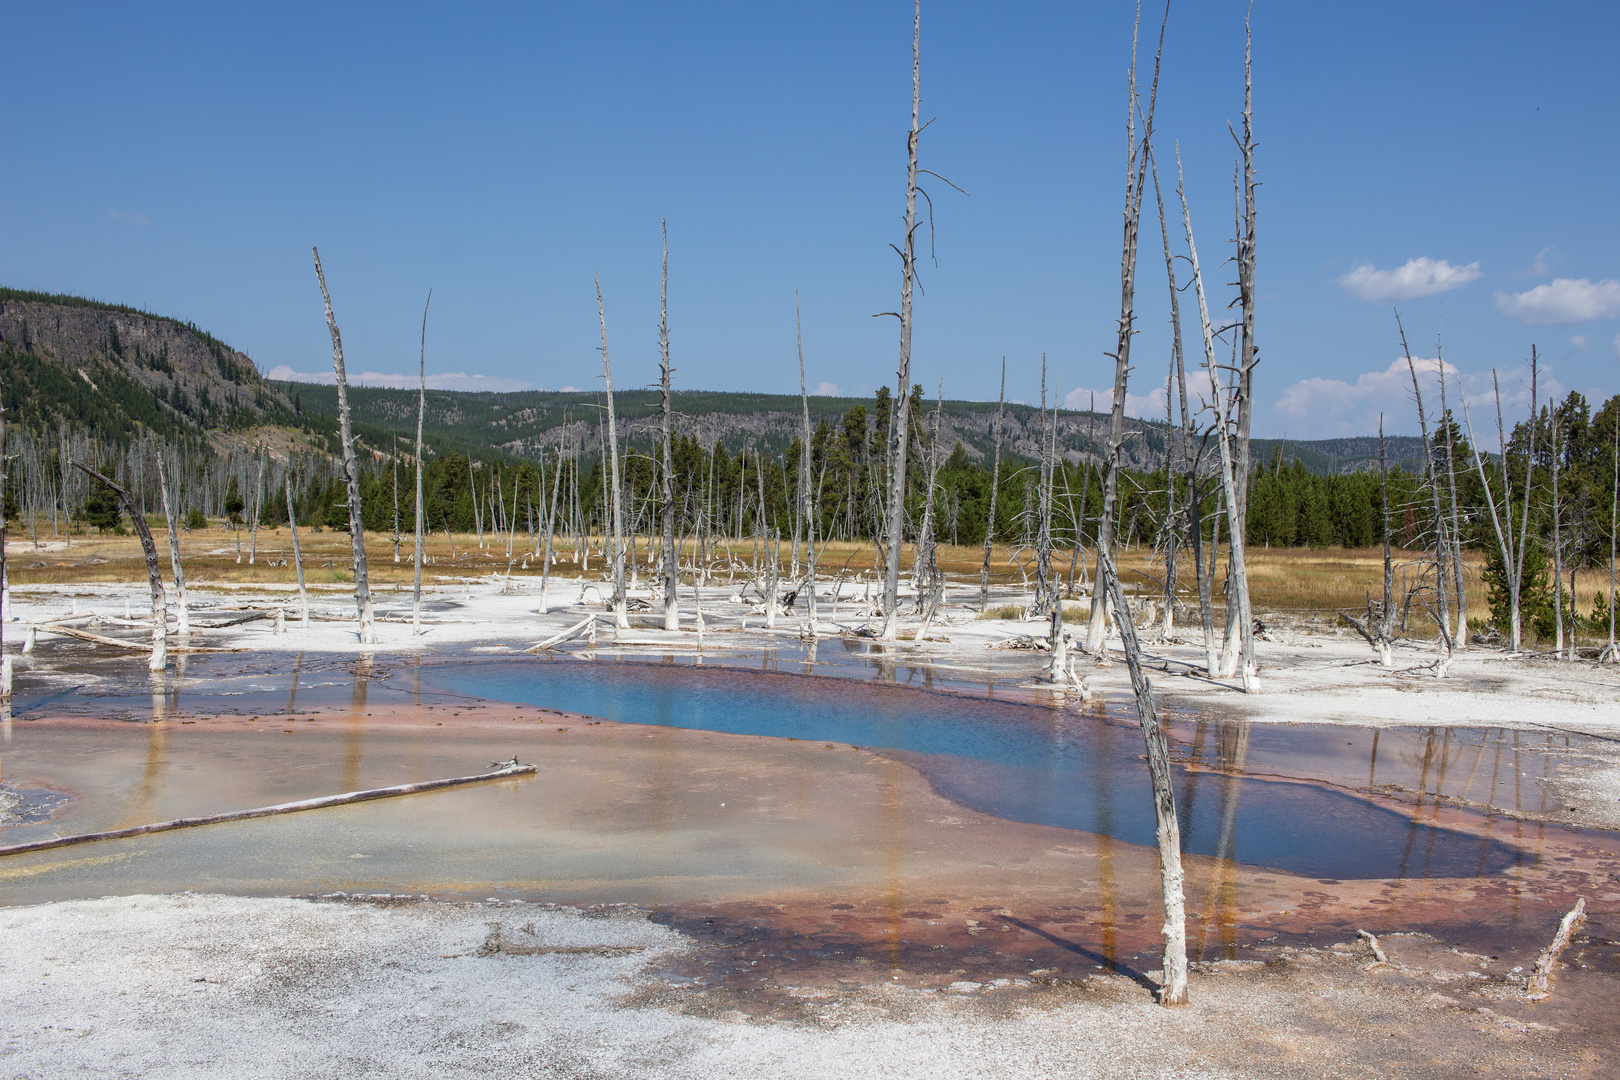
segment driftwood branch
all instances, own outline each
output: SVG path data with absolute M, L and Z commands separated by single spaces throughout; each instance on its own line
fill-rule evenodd
M 186 818 L 108 831 L 80 834 L 0 847 L 0 856 L 18 854 L 104 840 L 124 838 L 232 821 L 263 817 L 343 805 L 534 773 L 535 765 L 517 765 L 515 757 L 512 763 L 504 763 L 501 769 L 477 775 L 458 777 L 351 792 L 202 817 Z
M 1576 905 L 1563 918 L 1551 943 L 1540 955 L 1527 981 L 1526 989 L 1529 997 L 1538 1000 L 1550 996 L 1549 982 L 1551 971 L 1561 955 L 1567 948 L 1573 936 L 1585 922 L 1585 901 L 1583 897 L 1577 899 Z

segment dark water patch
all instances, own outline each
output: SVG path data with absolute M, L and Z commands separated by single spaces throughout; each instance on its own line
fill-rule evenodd
M 856 745 L 893 751 L 915 764 L 943 795 L 974 809 L 1010 820 L 1081 830 L 1148 846 L 1156 840 L 1140 730 L 1104 716 L 972 697 L 925 693 L 879 684 L 688 666 L 543 662 L 436 666 L 428 678 L 443 690 L 635 723 Z M 1241 776 L 1248 724 L 1224 723 L 1176 746 L 1175 784 L 1185 852 L 1310 876 L 1349 879 L 1469 878 L 1492 874 L 1529 859 L 1518 848 L 1486 836 L 1423 822 L 1414 815 L 1327 785 Z M 1314 756 L 1332 742 L 1319 728 L 1269 728 L 1264 735 L 1274 755 L 1287 756 L 1292 741 Z

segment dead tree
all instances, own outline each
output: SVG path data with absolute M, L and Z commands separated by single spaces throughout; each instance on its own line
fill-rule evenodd
M 1229 417 L 1228 403 L 1219 365 L 1215 356 L 1213 331 L 1185 191 L 1178 150 L 1178 189 L 1200 322 L 1206 369 L 1211 381 L 1211 394 L 1220 454 L 1221 481 L 1230 535 L 1230 559 L 1228 575 L 1228 640 L 1223 645 L 1222 666 L 1209 672 L 1211 677 L 1232 675 L 1224 666 L 1225 654 L 1231 652 L 1235 661 L 1239 661 L 1243 686 L 1247 693 L 1259 689 L 1254 657 L 1253 628 L 1245 561 L 1246 540 L 1243 517 L 1243 504 L 1239 502 L 1240 476 L 1246 484 L 1246 475 L 1240 474 Z M 1232 641 L 1234 620 L 1238 647 L 1235 651 L 1224 647 Z
M 1617 556 L 1620 552 L 1620 421 L 1614 426 L 1614 447 L 1611 504 L 1611 558 L 1610 562 L 1609 637 L 1608 646 L 1600 658 L 1607 663 L 1620 658 L 1616 643 L 1616 570 Z
M 1246 14 L 1245 85 L 1242 138 L 1238 139 L 1241 165 L 1241 185 L 1236 257 L 1240 307 L 1238 367 L 1233 384 L 1236 421 L 1234 433 L 1235 499 L 1232 536 L 1246 535 L 1248 481 L 1250 470 L 1250 436 L 1253 400 L 1253 373 L 1258 360 L 1255 332 L 1256 225 L 1254 143 L 1252 121 L 1252 35 L 1249 18 Z M 1247 606 L 1248 586 L 1246 579 L 1238 587 L 1245 600 L 1242 613 L 1235 613 L 1229 601 L 1226 622 L 1227 636 L 1223 642 L 1221 672 L 1228 677 L 1237 670 L 1239 650 L 1245 667 L 1253 665 L 1253 622 Z M 1236 569 L 1235 563 L 1229 564 L 1229 578 L 1235 578 Z M 1234 627 L 1237 615 L 1244 621 Z M 1229 594 L 1236 583 L 1229 580 Z
M 1202 447 L 1195 453 L 1193 446 L 1195 423 L 1189 404 L 1182 331 L 1179 308 L 1179 293 L 1160 184 L 1153 149 L 1150 144 L 1146 149 L 1154 187 L 1166 265 L 1172 332 L 1172 361 L 1180 414 L 1179 434 L 1187 489 L 1186 517 L 1188 534 L 1191 543 L 1208 667 L 1212 670 L 1216 666 L 1212 602 L 1212 585 L 1209 575 L 1205 573 L 1202 546 L 1202 524 L 1198 477 Z M 1173 602 L 1173 585 L 1167 585 L 1167 591 Z
M 1510 606 L 1509 640 L 1511 651 L 1518 652 L 1522 643 L 1522 623 L 1520 603 L 1524 544 L 1527 538 L 1528 514 L 1534 467 L 1533 455 L 1537 410 L 1537 391 L 1538 359 L 1533 345 L 1531 372 L 1531 420 L 1527 428 L 1528 440 L 1525 477 L 1525 512 L 1521 529 L 1516 537 L 1512 513 L 1512 488 L 1498 377 L 1493 369 L 1493 381 L 1502 463 L 1503 496 L 1500 512 L 1472 426 L 1465 397 L 1464 414 L 1477 472 L 1480 478 L 1490 513 Z
M 663 538 L 664 628 L 669 631 L 679 630 L 678 598 L 677 594 L 679 570 L 678 551 L 675 545 L 675 522 L 671 420 L 671 372 L 667 318 L 667 220 L 663 225 L 663 253 L 659 339 L 660 351 L 662 442 L 662 489 L 661 514 Z
M 1160 866 L 1164 925 L 1163 978 L 1158 1002 L 1165 1006 L 1185 1006 L 1188 1002 L 1184 885 L 1179 828 L 1172 786 L 1166 739 L 1157 719 L 1150 679 L 1146 674 L 1130 608 L 1109 548 L 1101 544 L 1098 549 L 1100 582 L 1113 599 L 1124 652 L 1139 713 L 1153 795 Z
M 425 332 L 432 291 L 431 287 L 424 306 L 419 357 L 419 407 L 415 449 L 415 507 L 413 571 L 413 635 L 420 635 L 420 615 L 425 536 L 423 472 L 424 462 L 423 432 L 425 416 Z
M 285 491 L 288 510 L 290 532 L 301 607 L 301 620 L 306 627 L 309 620 L 309 603 L 297 531 L 296 512 L 292 490 L 292 473 L 289 460 L 289 467 L 285 475 Z
M 986 522 L 985 553 L 981 571 L 980 612 L 984 612 L 988 606 L 990 569 L 995 529 L 997 495 L 998 497 L 1002 429 L 1005 401 L 1005 374 L 1006 362 L 1003 356 L 998 406 L 994 427 L 994 459 L 990 490 L 989 507 Z M 1076 543 L 1078 549 L 1079 529 L 1077 525 Z
M 253 519 L 250 530 L 250 550 L 249 565 L 256 565 L 257 532 L 262 514 L 262 502 L 266 463 L 265 450 L 261 443 L 259 458 L 259 467 L 254 489 L 253 510 Z
M 898 633 L 898 585 L 904 522 L 908 432 L 910 421 L 910 363 L 911 359 L 913 290 L 915 274 L 915 236 L 917 225 L 916 207 L 918 190 L 918 147 L 920 132 L 920 0 L 916 0 L 914 13 L 913 70 L 913 100 L 909 135 L 906 204 L 904 223 L 904 249 L 896 248 L 902 258 L 902 290 L 900 311 L 896 315 L 900 323 L 900 340 L 897 382 L 889 435 L 888 511 L 885 526 L 886 541 L 882 639 L 886 641 L 895 641 Z
M 1113 546 L 1122 448 L 1125 440 L 1124 411 L 1130 364 L 1130 346 L 1134 331 L 1134 291 L 1141 204 L 1147 160 L 1146 148 L 1151 142 L 1164 35 L 1169 11 L 1167 3 L 1160 33 L 1148 108 L 1144 116 L 1141 140 L 1136 139 L 1139 98 L 1136 79 L 1137 32 L 1133 30 L 1132 56 L 1128 79 L 1127 159 L 1121 266 L 1121 299 L 1116 348 L 1110 356 L 1116 361 L 1110 423 L 1109 458 L 1104 485 L 1104 500 L 1097 531 L 1098 550 Z M 1089 652 L 1100 653 L 1107 630 L 1106 599 L 1100 590 L 1094 590 L 1085 647 Z
M 1561 521 L 1563 514 L 1560 487 L 1561 461 L 1564 450 L 1560 445 L 1560 431 L 1562 424 L 1562 409 L 1556 404 L 1550 404 L 1548 410 L 1551 445 L 1552 512 L 1554 569 L 1553 576 L 1553 592 L 1555 623 L 1555 657 L 1563 658 L 1565 643 L 1562 592 L 1563 551 Z
M 170 503 L 168 484 L 164 466 L 165 448 L 160 445 L 155 448 L 157 478 L 161 497 L 161 503 L 166 522 L 173 574 L 175 579 L 177 599 L 177 631 L 186 636 L 190 630 L 187 598 L 174 513 Z
M 1397 311 L 1396 317 L 1404 354 L 1409 367 L 1425 450 L 1435 534 L 1436 602 L 1436 619 L 1439 638 L 1438 645 L 1448 660 L 1454 645 L 1450 633 L 1447 582 L 1447 530 L 1441 502 L 1439 475 L 1414 362 Z M 1446 667 L 1444 662 L 1435 670 L 1442 674 Z
M 126 488 L 115 483 L 109 478 L 79 461 L 75 460 L 72 465 L 91 478 L 101 483 L 117 495 L 131 519 L 142 546 L 148 574 L 151 597 L 152 627 L 149 672 L 162 673 L 166 666 L 167 618 L 165 592 L 157 549 L 149 528 L 139 499 Z
M 806 527 L 806 564 L 807 624 L 809 636 L 813 639 L 816 635 L 817 605 L 816 591 L 817 525 L 819 500 L 811 493 L 812 433 L 808 403 L 802 342 L 802 322 L 800 315 L 799 295 L 796 289 L 795 297 L 796 336 L 800 378 L 802 419 L 800 469 L 800 516 Z
M 1459 649 L 1466 649 L 1468 642 L 1468 621 L 1459 505 L 1455 469 L 1455 448 L 1451 435 L 1453 422 L 1447 399 L 1447 379 L 1442 351 L 1437 338 L 1437 364 L 1439 371 L 1442 412 L 1440 421 L 1441 431 L 1445 438 L 1445 460 L 1450 507 L 1449 532 L 1451 547 L 1450 557 L 1457 614 L 1456 628 L 1452 638 Z
M 317 249 L 312 249 L 315 267 L 322 295 L 328 329 L 333 343 L 343 470 L 347 485 L 356 602 L 358 611 L 360 644 L 376 644 L 373 607 L 370 594 L 364 538 L 358 461 L 356 457 L 348 403 L 346 377 L 340 332 L 335 320 Z
M 610 561 L 612 579 L 615 628 L 629 629 L 625 575 L 624 524 L 619 461 L 610 361 L 605 323 L 605 311 L 598 275 L 596 283 L 601 331 L 605 381 L 608 455 L 610 460 L 612 552 Z

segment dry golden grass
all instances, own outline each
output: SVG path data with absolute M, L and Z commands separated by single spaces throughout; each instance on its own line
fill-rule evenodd
M 1262 549 L 1248 551 L 1248 567 L 1255 611 L 1299 615 L 1365 610 L 1366 595 L 1381 596 L 1382 555 L 1379 549 Z M 133 536 L 53 536 L 42 529 L 39 550 L 13 525 L 8 546 L 10 580 L 19 584 L 66 585 L 98 582 L 143 582 L 146 574 L 138 540 Z M 257 561 L 249 564 L 250 533 L 245 529 L 234 532 L 217 524 L 206 530 L 181 534 L 182 556 L 189 583 L 295 585 L 289 529 L 259 529 Z M 486 535 L 483 549 L 473 535 L 440 535 L 427 539 L 425 581 L 507 572 L 506 544 Z M 306 579 L 312 587 L 338 588 L 351 581 L 349 536 L 344 531 L 300 529 Z M 412 581 L 411 539 L 403 536 L 396 564 L 391 536 L 367 534 L 370 579 L 379 587 L 407 585 Z M 824 579 L 873 571 L 876 549 L 872 543 L 831 542 L 822 550 L 817 568 Z M 1123 550 L 1120 560 L 1123 578 L 1150 593 L 1162 588 L 1163 559 L 1143 547 Z M 1033 578 L 1032 554 L 997 544 L 991 560 L 991 581 L 1000 587 L 1015 584 Z M 983 547 L 941 545 L 938 559 L 951 580 L 964 584 L 977 583 L 983 560 Z M 1471 552 L 1465 559 L 1470 621 L 1479 626 L 1490 619 L 1480 574 L 1482 555 Z M 752 539 L 718 542 L 715 559 L 751 566 L 757 550 Z M 519 578 L 540 576 L 529 538 L 520 535 L 514 543 L 512 573 Z M 1401 592 L 1403 569 L 1408 583 L 1416 583 L 1424 553 L 1396 552 L 1396 590 Z M 1179 565 L 1182 596 L 1191 599 L 1194 576 L 1189 555 Z M 571 548 L 559 540 L 560 574 L 577 574 Z M 1071 562 L 1068 551 L 1054 553 L 1053 572 L 1067 581 Z M 166 537 L 159 522 L 153 524 L 166 577 L 169 569 Z M 1413 605 L 1410 628 L 1419 633 L 1433 624 Z M 644 566 L 652 545 L 645 536 L 637 542 L 637 564 Z M 592 575 L 606 569 L 599 546 L 589 554 Z M 784 541 L 780 548 L 785 571 L 792 547 Z M 906 546 L 902 563 L 909 568 L 915 550 Z

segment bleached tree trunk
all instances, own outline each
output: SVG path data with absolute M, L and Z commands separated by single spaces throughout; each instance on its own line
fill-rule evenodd
M 1114 384 L 1110 423 L 1109 458 L 1104 484 L 1104 500 L 1097 531 L 1098 549 L 1113 547 L 1124 430 L 1124 410 L 1130 363 L 1130 347 L 1134 331 L 1134 290 L 1142 193 L 1147 162 L 1146 148 L 1151 142 L 1164 33 L 1162 24 L 1149 105 L 1145 115 L 1141 142 L 1137 141 L 1136 126 L 1139 104 L 1136 78 L 1137 32 L 1133 30 L 1132 58 L 1128 81 L 1127 162 L 1121 265 L 1121 303 L 1117 329 Z M 1107 631 L 1106 599 L 1100 590 L 1094 590 L 1085 650 L 1100 653 Z
M 661 511 L 663 540 L 664 626 L 667 631 L 679 630 L 678 596 L 679 552 L 675 545 L 675 507 L 674 502 L 671 409 L 671 372 L 667 318 L 667 221 L 663 226 L 663 266 L 661 291 L 660 324 L 662 451 L 662 498 Z
M 264 448 L 261 446 L 258 474 L 255 484 L 253 506 L 253 519 L 250 530 L 250 550 L 249 565 L 256 565 L 256 546 L 257 532 L 262 510 L 262 501 L 266 462 Z
M 1446 439 L 1445 455 L 1450 509 L 1451 564 L 1457 613 L 1456 629 L 1452 639 L 1458 649 L 1466 649 L 1468 642 L 1468 620 L 1459 507 L 1454 458 L 1454 446 L 1451 440 L 1451 418 L 1447 396 L 1447 379 L 1442 351 L 1437 347 L 1437 362 L 1439 369 L 1442 412 L 1441 423 Z
M 539 613 L 543 615 L 547 613 L 549 577 L 553 559 L 553 543 L 556 511 L 563 470 L 563 455 L 559 449 L 550 503 L 546 520 L 546 532 L 544 553 L 542 557 L 542 577 Z
M 795 299 L 796 337 L 801 388 L 802 423 L 800 473 L 800 515 L 806 526 L 806 562 L 807 624 L 809 636 L 813 639 L 816 635 L 817 606 L 816 591 L 817 533 L 819 499 L 811 494 L 812 433 L 808 403 L 802 342 L 802 322 L 800 315 L 798 293 L 796 289 Z
M 360 643 L 368 645 L 377 643 L 370 592 L 364 539 L 358 463 L 355 452 L 347 394 L 346 375 L 339 328 L 336 324 L 317 249 L 312 249 L 319 284 L 322 293 L 326 319 L 333 345 L 344 475 L 347 483 L 356 604 L 358 613 Z
M 1188 1004 L 1184 885 L 1179 828 L 1169 766 L 1167 742 L 1156 714 L 1150 680 L 1144 668 L 1131 611 L 1109 548 L 1098 546 L 1099 587 L 1112 595 L 1124 652 L 1137 704 L 1152 788 L 1161 876 L 1164 948 L 1159 1004 L 1169 1007 Z
M 1554 567 L 1553 594 L 1555 613 L 1555 657 L 1563 658 L 1565 643 L 1562 595 L 1562 544 L 1561 529 L 1562 507 L 1560 485 L 1562 448 L 1560 444 L 1561 415 L 1557 404 L 1550 406 L 1548 411 L 1552 443 L 1551 450 L 1552 509 Z
M 624 523 L 615 412 L 611 376 L 611 367 L 605 323 L 605 312 L 598 275 L 596 282 L 601 330 L 605 380 L 607 425 L 606 439 L 611 469 L 609 479 L 611 486 L 611 541 L 612 545 L 611 566 L 615 628 L 629 629 L 625 573 Z
M 162 673 L 166 667 L 167 615 L 165 593 L 158 552 L 145 518 L 144 509 L 139 500 L 126 488 L 115 483 L 109 478 L 78 461 L 73 461 L 73 465 L 88 476 L 100 482 L 117 494 L 130 518 L 141 543 L 148 573 L 151 596 L 152 627 L 149 672 Z
M 1382 413 L 1379 422 L 1379 453 L 1383 562 L 1383 597 L 1379 623 L 1380 659 L 1385 668 L 1392 667 L 1391 645 L 1393 640 L 1394 602 L 1391 519 L 1388 490 L 1388 475 Z
M 1184 186 L 1178 152 L 1178 188 L 1201 327 L 1206 369 L 1211 381 L 1212 401 L 1221 457 L 1221 479 L 1230 535 L 1230 556 L 1228 609 L 1236 608 L 1236 631 L 1240 646 L 1240 669 L 1245 693 L 1258 691 L 1258 680 L 1253 651 L 1252 621 L 1245 561 L 1246 540 L 1238 489 L 1237 463 L 1229 423 L 1226 393 L 1214 349 L 1214 338 Z M 1235 620 L 1228 618 L 1229 629 Z
M 942 378 L 939 385 L 935 416 L 929 452 L 929 460 L 924 515 L 916 546 L 914 561 L 914 582 L 917 589 L 917 614 L 923 615 L 927 596 L 930 590 L 931 573 L 934 561 L 934 518 L 941 410 L 942 406 Z
M 1447 550 L 1446 525 L 1441 502 L 1439 475 L 1414 362 L 1397 311 L 1396 316 L 1404 354 L 1409 366 L 1425 450 L 1435 534 L 1435 558 L 1437 598 L 1436 617 L 1440 649 L 1448 658 L 1453 646 L 1449 624 L 1446 554 Z
M 415 486 L 413 580 L 413 635 L 421 635 L 420 620 L 425 535 L 424 490 L 423 484 L 424 460 L 423 432 L 425 416 L 425 333 L 432 292 L 431 287 L 424 308 L 419 357 L 419 408 L 415 447 Z
M 985 551 L 981 572 L 980 607 L 981 613 L 988 609 L 990 566 L 993 548 L 999 480 L 999 467 L 1001 452 L 1002 425 L 1005 402 L 1005 374 L 1006 362 L 1003 356 L 1001 371 L 1000 391 L 998 397 L 998 408 L 994 425 L 994 459 L 991 482 L 988 514 L 986 521 Z M 1079 526 L 1077 526 L 1075 543 L 1079 544 Z
M 1611 505 L 1611 557 L 1609 569 L 1610 585 L 1608 659 L 1616 659 L 1616 572 L 1617 556 L 1620 552 L 1620 421 L 1615 426 Z
M 1475 464 L 1486 498 L 1501 561 L 1510 604 L 1510 648 L 1517 653 L 1521 644 L 1521 622 L 1519 606 L 1520 586 L 1520 563 L 1517 556 L 1512 516 L 1512 486 L 1507 457 L 1507 444 L 1502 416 L 1499 383 L 1493 369 L 1493 380 L 1503 471 L 1503 499 L 1500 513 L 1472 425 L 1465 396 L 1464 413 Z M 1535 366 L 1533 362 L 1531 423 L 1528 428 L 1531 452 L 1534 442 L 1536 386 Z M 1528 504 L 1533 458 L 1527 458 L 1526 483 L 1526 504 Z
M 185 584 L 174 514 L 170 504 L 169 491 L 164 465 L 164 448 L 160 445 L 155 448 L 156 454 L 156 470 L 168 535 L 173 575 L 175 580 L 177 597 L 177 631 L 182 635 L 190 634 L 189 615 Z
M 920 101 L 920 0 L 916 0 L 914 17 L 912 118 L 908 141 L 908 160 L 904 247 L 900 252 L 902 260 L 902 279 L 899 362 L 889 437 L 888 513 L 885 528 L 886 541 L 882 639 L 886 641 L 896 640 L 898 632 L 898 584 L 905 511 L 904 506 L 910 402 L 910 374 L 917 192 Z
M 289 466 L 284 478 L 294 565 L 296 570 L 301 608 L 301 621 L 306 628 L 309 620 L 309 605 L 297 529 L 296 514 L 291 483 L 292 473 L 290 459 Z

